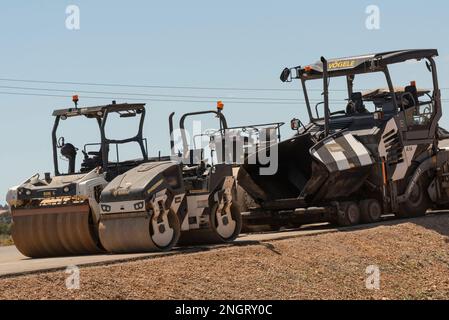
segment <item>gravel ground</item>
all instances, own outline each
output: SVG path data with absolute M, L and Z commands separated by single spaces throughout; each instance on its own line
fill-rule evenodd
M 80 272 L 80 290 L 67 290 L 65 283 L 67 275 L 63 271 L 5 279 L 0 279 L 0 299 L 449 299 L 449 215 L 443 215 L 356 231 L 327 234 L 277 241 L 250 246 L 225 248 L 205 252 L 179 255 L 105 266 L 82 268 Z M 380 271 L 380 290 L 370 290 L 366 288 L 366 268 L 370 265 L 377 265 Z

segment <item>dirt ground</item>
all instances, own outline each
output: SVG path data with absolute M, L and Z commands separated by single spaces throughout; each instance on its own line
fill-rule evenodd
M 449 299 L 449 215 L 417 219 L 356 231 L 325 234 L 270 242 L 257 245 L 224 248 L 205 252 L 178 255 L 105 266 L 80 268 L 80 289 L 70 290 L 66 288 L 67 274 L 63 271 L 0 279 L 0 299 Z M 380 272 L 380 289 L 366 289 L 367 266 L 375 265 Z

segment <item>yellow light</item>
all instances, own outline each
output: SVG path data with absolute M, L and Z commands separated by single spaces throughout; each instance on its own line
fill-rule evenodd
M 224 109 L 224 103 L 222 101 L 218 101 L 217 104 L 217 109 L 220 110 L 220 111 Z

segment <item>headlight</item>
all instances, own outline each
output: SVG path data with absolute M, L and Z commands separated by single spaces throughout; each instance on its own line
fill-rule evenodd
M 67 186 L 63 188 L 64 193 L 68 193 L 70 190 L 71 189 Z
M 111 206 L 107 205 L 101 205 L 101 208 L 103 212 L 110 212 L 111 210 Z
M 135 203 L 134 205 L 134 209 L 137 210 L 142 210 L 144 207 L 144 203 L 143 201 L 141 202 Z

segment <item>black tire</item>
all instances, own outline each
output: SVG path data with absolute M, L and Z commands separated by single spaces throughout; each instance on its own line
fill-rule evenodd
M 357 203 L 353 202 L 348 202 L 340 204 L 340 210 L 338 214 L 338 225 L 341 226 L 351 226 L 359 224 L 360 222 L 361 215 L 360 214 L 360 208 Z
M 282 224 L 276 223 L 271 223 L 273 224 L 269 224 L 269 231 L 280 231 L 280 230 L 283 226 Z
M 290 222 L 289 224 L 288 222 L 287 228 L 294 229 L 300 229 L 303 225 L 303 223 L 295 222 Z
M 421 176 L 412 191 L 408 200 L 400 204 L 396 216 L 400 218 L 417 217 L 424 216 L 429 208 L 431 202 L 427 190 L 428 184 L 427 179 L 423 176 Z
M 364 223 L 372 223 L 380 221 L 383 211 L 382 206 L 378 200 L 374 199 L 368 199 L 360 202 L 361 216 L 361 222 Z

